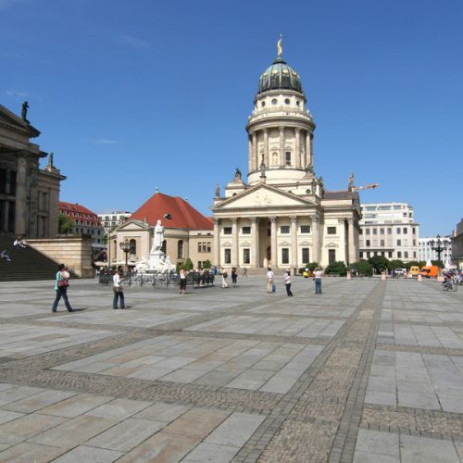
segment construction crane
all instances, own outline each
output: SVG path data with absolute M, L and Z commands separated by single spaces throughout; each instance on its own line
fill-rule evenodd
M 376 183 L 372 183 L 364 186 L 354 186 L 352 187 L 352 191 L 357 191 L 371 189 L 375 189 L 380 185 Z

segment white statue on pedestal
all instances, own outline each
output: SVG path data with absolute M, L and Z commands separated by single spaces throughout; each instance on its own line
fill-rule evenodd
M 151 250 L 151 254 L 152 254 L 156 251 L 160 251 L 162 247 L 164 239 L 164 228 L 161 223 L 161 219 L 158 219 L 155 227 L 154 228 L 153 241 L 153 245 Z

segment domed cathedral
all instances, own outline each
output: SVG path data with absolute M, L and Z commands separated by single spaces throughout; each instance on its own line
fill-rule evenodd
M 359 197 L 353 185 L 353 175 L 349 178 L 348 187 L 340 191 L 326 191 L 322 177 L 317 177 L 314 170 L 313 139 L 316 126 L 309 110 L 299 74 L 282 58 L 282 43 L 280 38 L 278 45 L 278 56 L 260 77 L 253 110 L 246 127 L 248 135 L 248 168 L 247 183 L 243 180 L 241 172 L 237 167 L 233 180 L 226 185 L 223 197 L 217 185 L 212 209 L 214 216 L 214 249 L 215 265 L 223 267 L 239 267 L 256 268 L 270 266 L 274 268 L 297 269 L 310 262 L 316 262 L 324 267 L 335 261 L 343 261 L 347 264 L 358 260 L 358 236 L 360 213 Z

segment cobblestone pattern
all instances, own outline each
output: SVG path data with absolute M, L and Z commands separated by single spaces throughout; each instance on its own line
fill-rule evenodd
M 306 462 L 309 454 L 311 462 L 326 462 L 331 452 L 336 456 L 340 455 L 349 436 L 349 451 L 352 458 L 357 433 L 360 422 L 362 406 L 367 384 L 367 375 L 373 352 L 364 357 L 365 342 L 373 343 L 379 323 L 379 317 L 373 307 L 380 307 L 384 291 L 383 285 L 379 284 L 374 287 L 372 291 L 306 372 L 280 403 L 280 407 L 267 418 L 252 438 L 236 457 L 234 461 L 245 462 L 255 461 L 268 462 Z M 374 316 L 376 321 L 373 332 L 371 328 Z M 330 461 L 340 461 L 334 458 Z
M 463 440 L 463 416 L 458 413 L 441 412 L 441 411 L 420 410 L 403 407 L 387 407 L 370 405 L 366 405 L 362 417 L 361 427 L 374 430 L 400 433 L 404 433 L 408 435 L 422 436 L 439 439 L 454 439 Z

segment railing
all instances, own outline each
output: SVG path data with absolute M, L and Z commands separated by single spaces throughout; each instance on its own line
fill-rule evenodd
M 179 286 L 180 282 L 180 276 L 175 273 L 134 273 L 126 276 L 122 284 L 127 287 L 151 287 L 166 288 Z M 198 287 L 214 286 L 214 275 L 210 273 L 201 274 L 196 272 L 187 274 L 187 285 Z M 99 278 L 99 286 L 112 286 L 113 282 L 113 274 L 100 273 Z

